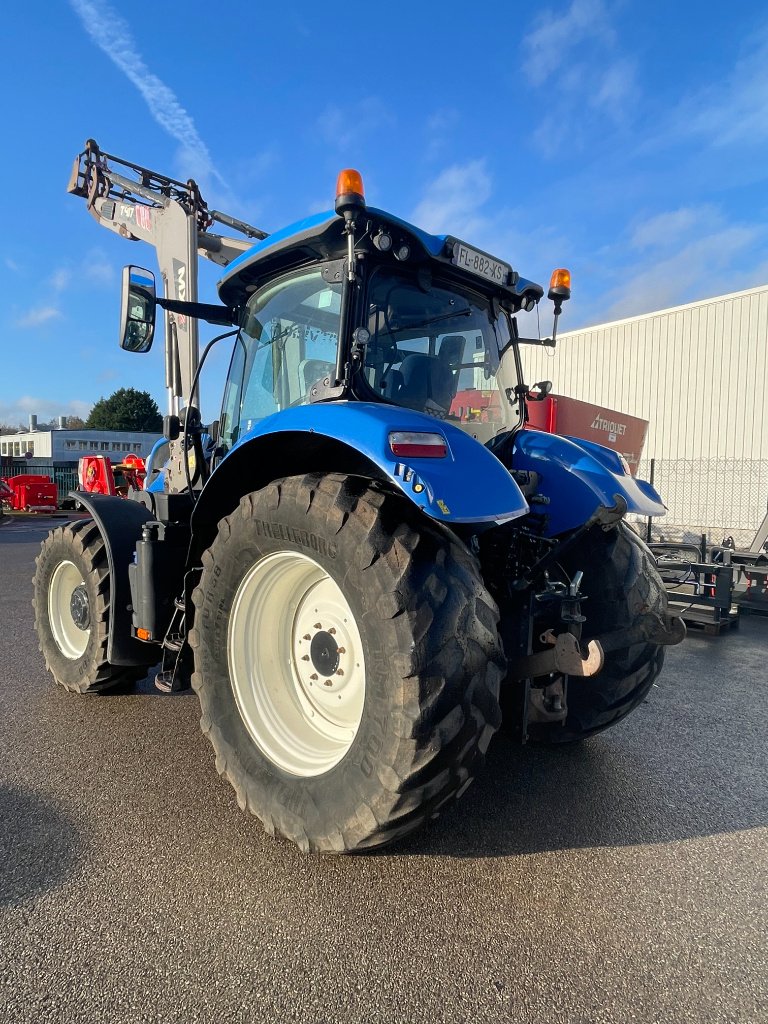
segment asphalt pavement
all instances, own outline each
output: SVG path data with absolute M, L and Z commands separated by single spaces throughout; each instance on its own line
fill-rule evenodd
M 484 774 L 454 807 L 426 830 L 377 855 L 346 858 L 303 856 L 289 844 L 272 839 L 237 808 L 233 792 L 214 771 L 212 751 L 201 733 L 195 695 L 160 695 L 147 680 L 128 695 L 81 697 L 57 688 L 45 671 L 33 629 L 31 578 L 36 550 L 50 523 L 18 520 L 0 528 L 0 1020 L 4 1024 L 178 1022 L 520 1022 L 586 1024 L 601 1022 L 768 1022 L 768 617 L 743 617 L 740 630 L 721 637 L 694 636 L 668 654 L 667 665 L 648 701 L 622 724 L 578 747 L 554 751 L 519 747 L 497 736 Z

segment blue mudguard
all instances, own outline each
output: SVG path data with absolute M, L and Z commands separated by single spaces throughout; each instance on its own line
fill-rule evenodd
M 524 516 L 529 510 L 525 498 L 505 467 L 480 443 L 448 422 L 392 405 L 356 402 L 335 402 L 288 409 L 257 421 L 241 436 L 223 461 L 222 467 L 235 452 L 254 441 L 284 432 L 325 437 L 344 443 L 370 460 L 411 501 L 434 519 L 448 523 L 501 522 Z M 403 458 L 392 454 L 389 443 L 390 432 L 424 432 L 441 435 L 446 441 L 447 453 L 444 458 Z
M 594 442 L 531 430 L 522 430 L 515 436 L 513 454 L 514 469 L 534 471 L 539 475 L 538 493 L 549 500 L 549 504 L 540 508 L 547 515 L 546 536 L 554 536 L 577 527 L 587 521 L 598 505 L 614 506 L 618 495 L 626 501 L 628 512 L 646 517 L 663 515 L 667 511 L 660 496 L 649 483 L 634 478 L 625 468 L 617 453 Z

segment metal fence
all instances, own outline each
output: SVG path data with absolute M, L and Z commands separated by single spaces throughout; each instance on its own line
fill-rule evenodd
M 40 463 L 30 460 L 21 462 L 15 461 L 9 464 L 3 459 L 1 476 L 12 477 L 28 474 L 42 475 L 50 477 L 56 483 L 60 502 L 68 492 L 78 487 L 78 472 L 77 465 L 59 465 L 51 462 L 45 463 Z
M 652 521 L 652 540 L 699 542 L 702 534 L 706 534 L 708 544 L 717 544 L 730 535 L 738 547 L 748 547 L 765 516 L 768 505 L 768 460 L 722 459 L 673 459 L 643 460 L 638 471 L 638 477 L 652 481 L 668 509 L 666 516 Z

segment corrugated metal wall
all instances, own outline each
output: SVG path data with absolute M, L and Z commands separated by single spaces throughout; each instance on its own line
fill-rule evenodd
M 551 378 L 555 393 L 605 405 L 650 421 L 641 475 L 647 475 L 649 458 L 656 459 L 657 480 L 670 510 L 666 522 L 694 532 L 707 532 L 719 542 L 719 533 L 738 531 L 737 544 L 755 530 L 766 510 L 768 483 L 768 285 L 562 335 L 553 356 L 533 347 L 523 347 L 527 382 Z

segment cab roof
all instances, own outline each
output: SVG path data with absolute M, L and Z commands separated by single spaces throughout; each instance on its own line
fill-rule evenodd
M 231 306 L 241 305 L 248 294 L 281 272 L 297 267 L 346 256 L 347 240 L 344 234 L 344 220 L 331 209 L 300 220 L 260 240 L 228 266 L 218 285 L 219 296 L 224 303 Z M 543 293 L 541 286 L 521 278 L 511 267 L 507 285 L 495 284 L 453 266 L 451 260 L 453 245 L 457 240 L 451 235 L 432 235 L 389 213 L 367 206 L 358 219 L 367 221 L 369 237 L 381 227 L 393 235 L 394 246 L 407 244 L 412 251 L 408 263 L 421 264 L 434 261 L 453 274 L 485 290 L 509 296 L 521 304 L 524 297 L 539 299 Z

